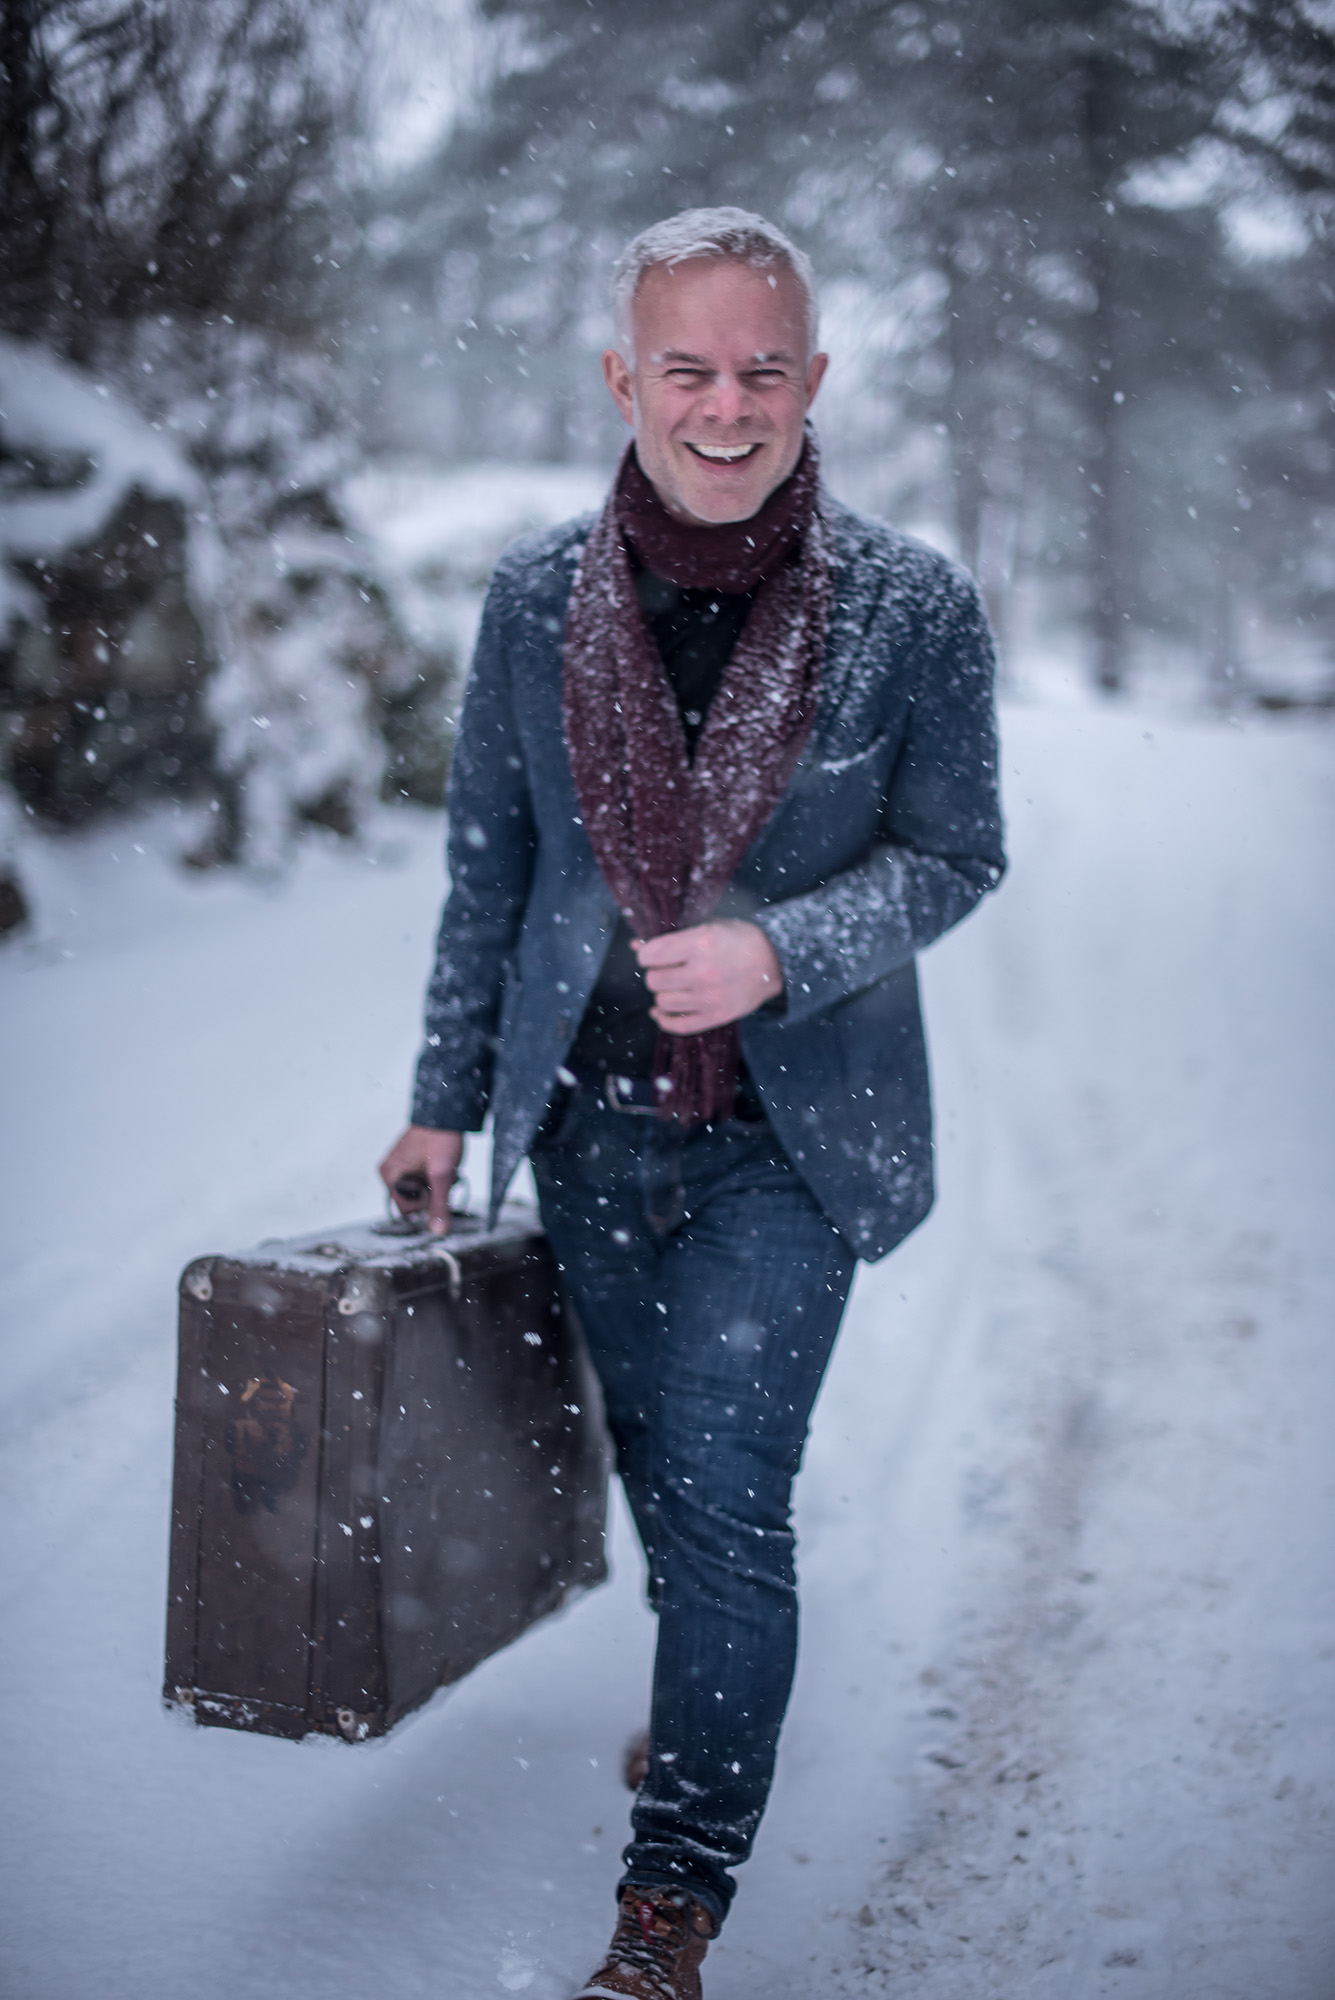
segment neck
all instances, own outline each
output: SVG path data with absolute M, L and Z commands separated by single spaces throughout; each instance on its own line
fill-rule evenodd
M 617 518 L 622 535 L 648 569 L 684 587 L 709 587 L 732 593 L 747 591 L 783 566 L 802 537 L 817 502 L 819 488 L 818 451 L 813 433 L 808 433 L 796 467 L 754 514 L 738 522 L 710 523 L 696 521 L 673 510 L 643 472 L 631 445 L 623 457 L 614 487 Z

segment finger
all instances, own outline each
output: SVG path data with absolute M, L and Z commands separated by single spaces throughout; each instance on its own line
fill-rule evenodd
M 687 1034 L 703 1032 L 712 1027 L 722 1025 L 723 1017 L 713 1011 L 696 1008 L 679 1012 L 669 1012 L 661 1008 L 652 1009 L 650 1017 L 658 1027 L 671 1034 Z
M 430 1184 L 430 1199 L 428 1211 L 428 1228 L 430 1233 L 443 1236 L 450 1232 L 449 1193 L 456 1176 L 454 1170 L 444 1171 L 439 1170 L 432 1174 Z
M 632 941 L 641 968 L 687 964 L 692 948 L 688 942 L 689 933 L 670 933 L 648 941 Z
M 414 1166 L 409 1165 L 396 1148 L 381 1164 L 378 1171 L 399 1214 L 406 1215 L 425 1206 L 428 1192 L 426 1180 Z
M 679 994 L 658 995 L 651 1012 L 652 1016 L 675 1020 L 694 1018 L 709 1010 L 708 1002 L 703 996 Z
M 419 1166 L 398 1174 L 391 1184 L 391 1192 L 402 1214 L 409 1214 L 421 1210 L 429 1202 L 430 1188 L 428 1176 Z
M 660 968 L 650 968 L 645 971 L 645 984 L 656 997 L 672 993 L 691 993 L 698 984 L 688 968 L 681 966 L 667 966 Z

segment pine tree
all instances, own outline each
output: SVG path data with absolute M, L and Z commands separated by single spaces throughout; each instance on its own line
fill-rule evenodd
M 1190 574 L 1203 616 L 1225 602 L 1210 579 L 1236 571 L 1240 524 L 1231 497 L 1266 457 L 1241 439 L 1238 394 L 1283 374 L 1311 380 L 1291 320 L 1318 339 L 1330 106 L 1329 39 L 1308 0 L 1247 0 L 1231 15 L 1125 0 L 934 0 L 683 4 L 665 18 L 622 0 L 536 0 L 519 15 L 489 0 L 489 18 L 524 22 L 525 46 L 488 101 L 395 199 L 400 241 L 384 272 L 444 322 L 442 346 L 470 424 L 464 447 L 603 457 L 616 431 L 596 376 L 602 288 L 614 251 L 639 227 L 681 206 L 732 201 L 767 213 L 812 247 L 822 278 L 885 302 L 885 361 L 861 386 L 863 453 L 939 438 L 959 554 L 981 573 L 1000 622 L 1015 561 L 1047 569 L 1088 631 L 1099 685 L 1121 686 L 1135 628 L 1183 612 L 1170 577 Z M 1202 164 L 1222 153 L 1259 158 L 1309 206 L 1314 249 L 1270 302 L 1231 253 L 1222 220 L 1228 179 Z M 1282 78 L 1295 103 L 1279 145 L 1238 113 Z M 1222 661 L 1232 644 L 1222 628 L 1207 642 Z M 1158 192 L 1175 172 L 1188 194 Z

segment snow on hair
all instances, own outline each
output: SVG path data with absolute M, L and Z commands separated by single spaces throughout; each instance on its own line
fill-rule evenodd
M 648 269 L 664 263 L 669 266 L 694 258 L 724 257 L 741 259 L 760 269 L 779 262 L 793 273 L 805 297 L 808 356 L 816 347 L 818 316 L 813 265 L 807 255 L 773 225 L 760 216 L 733 206 L 689 209 L 646 228 L 625 247 L 613 271 L 611 299 L 617 333 L 629 357 L 633 340 L 631 309 L 642 278 Z

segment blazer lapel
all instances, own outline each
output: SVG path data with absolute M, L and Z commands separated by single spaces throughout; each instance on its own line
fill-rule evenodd
M 833 721 L 842 707 L 848 679 L 861 652 L 864 638 L 881 600 L 882 588 L 867 588 L 863 551 L 865 538 L 860 521 L 839 503 L 831 502 L 826 517 L 828 541 L 835 571 L 833 608 L 822 666 L 816 715 L 789 785 L 813 763 L 820 762 Z

